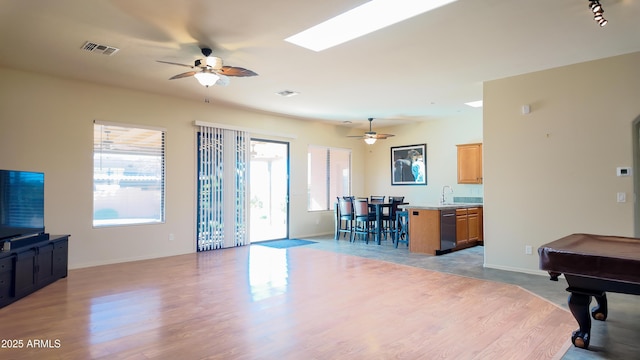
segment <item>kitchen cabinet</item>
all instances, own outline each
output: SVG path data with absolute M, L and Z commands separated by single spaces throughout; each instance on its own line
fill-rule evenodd
M 476 207 L 469 207 L 471 208 L 457 209 L 456 212 L 456 247 L 465 247 L 468 245 L 476 245 L 482 238 L 482 227 L 481 218 L 482 208 Z
M 469 240 L 468 221 L 468 211 L 465 207 L 465 209 L 456 209 L 456 247 L 462 246 L 467 244 Z
M 423 253 L 435 255 L 436 251 L 440 250 L 441 236 L 441 224 L 440 211 L 436 209 L 408 209 L 409 217 L 409 251 L 416 253 Z
M 449 252 L 477 245 L 482 238 L 482 207 L 465 205 L 440 205 L 442 206 L 406 207 L 409 214 L 409 252 L 437 255 L 445 254 Z
M 481 237 L 482 230 L 481 221 L 481 216 L 482 208 L 468 208 L 467 222 L 468 224 L 468 242 L 476 242 L 480 241 Z
M 457 145 L 457 166 L 458 184 L 482 184 L 483 180 L 482 165 L 482 143 L 474 143 L 472 144 L 467 144 Z

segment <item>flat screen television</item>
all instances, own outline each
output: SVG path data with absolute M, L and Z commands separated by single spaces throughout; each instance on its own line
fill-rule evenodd
M 44 173 L 38 172 L 17 171 L 11 170 L 0 170 L 0 242 L 9 240 L 43 234 L 45 229 L 44 222 Z

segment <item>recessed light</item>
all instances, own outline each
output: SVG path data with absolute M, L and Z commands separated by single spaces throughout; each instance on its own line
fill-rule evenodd
M 483 106 L 483 101 L 481 100 L 477 100 L 479 101 L 474 101 L 465 103 L 465 105 L 472 106 L 470 107 L 478 108 Z
M 314 51 L 321 51 L 359 37 L 423 13 L 451 3 L 457 0 L 373 0 L 285 39 L 286 41 Z

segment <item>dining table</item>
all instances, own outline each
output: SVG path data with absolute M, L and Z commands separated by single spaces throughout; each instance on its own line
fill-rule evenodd
M 370 200 L 368 204 L 370 211 L 375 212 L 375 226 L 374 239 L 377 245 L 380 245 L 382 236 L 383 228 L 383 216 L 385 208 L 389 209 L 389 213 L 392 213 L 391 208 L 394 207 L 397 211 L 397 207 L 403 205 L 408 205 L 408 202 L 387 202 L 379 200 Z

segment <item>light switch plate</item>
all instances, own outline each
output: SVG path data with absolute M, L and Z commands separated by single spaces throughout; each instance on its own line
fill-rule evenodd
M 618 192 L 617 195 L 617 202 L 622 203 L 626 202 L 626 193 L 624 192 Z

